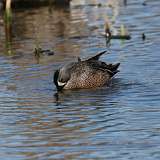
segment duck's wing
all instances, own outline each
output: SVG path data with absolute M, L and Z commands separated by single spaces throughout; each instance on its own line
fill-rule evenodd
M 91 68 L 95 70 L 100 71 L 108 72 L 109 75 L 110 73 L 111 78 L 113 76 L 118 72 L 119 72 L 118 68 L 120 64 L 121 63 L 111 64 L 106 64 L 105 62 L 97 61 L 90 61 L 88 64 Z
M 109 51 L 108 53 L 106 49 L 105 51 L 103 51 L 92 57 L 86 60 L 88 61 L 99 60 L 100 56 L 107 52 L 109 55 Z

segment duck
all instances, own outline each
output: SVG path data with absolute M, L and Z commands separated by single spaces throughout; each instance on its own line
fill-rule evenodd
M 114 64 L 110 63 L 108 64 L 105 62 L 99 60 L 102 55 L 108 51 L 105 50 L 88 59 L 84 60 L 81 60 L 79 57 L 77 62 L 71 62 L 58 69 L 54 72 L 53 80 L 56 87 L 58 91 L 66 90 L 71 89 L 84 89 L 95 88 L 103 86 L 106 84 L 110 84 L 109 83 L 114 75 L 119 72 L 118 68 L 120 64 L 121 63 L 116 63 Z

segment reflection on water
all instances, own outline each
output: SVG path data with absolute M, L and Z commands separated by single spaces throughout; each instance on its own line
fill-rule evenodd
M 37 159 L 151 159 L 155 160 L 160 158 L 160 127 L 159 120 L 160 110 L 159 106 L 160 100 L 160 90 L 159 61 L 160 57 L 159 52 L 159 32 L 160 24 L 159 7 L 160 3 L 159 0 L 149 1 L 145 1 L 145 5 L 141 2 L 135 0 L 127 1 L 120 0 L 110 1 L 101 0 L 79 1 L 71 1 L 71 8 L 56 8 L 42 7 L 37 9 L 19 10 L 14 11 L 11 46 L 12 54 L 6 54 L 5 42 L 6 42 L 3 19 L 0 16 L 0 157 L 5 160 L 12 159 L 30 159 L 28 160 Z M 77 59 L 77 55 L 83 58 L 89 57 L 106 48 L 111 52 L 111 54 L 102 56 L 103 61 L 115 62 L 116 61 L 121 62 L 120 71 L 110 85 L 100 88 L 57 92 L 53 82 L 53 72 L 60 66 L 66 63 Z M 114 33 L 119 32 L 121 24 L 127 27 L 132 36 L 132 40 L 126 41 L 112 40 L 107 48 L 106 43 L 102 34 L 104 31 L 104 24 L 108 20 Z M 50 56 L 43 55 L 37 60 L 33 52 L 37 42 L 43 49 L 53 49 L 56 55 Z M 144 32 L 147 38 L 143 41 L 141 36 Z

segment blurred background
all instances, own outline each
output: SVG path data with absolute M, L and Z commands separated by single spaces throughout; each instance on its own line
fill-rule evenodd
M 160 56 L 159 52 L 160 48 L 160 14 L 159 10 L 160 0 L 59 0 L 9 0 L 5 1 L 1 0 L 0 3 L 0 158 L 4 160 L 31 160 L 38 159 L 42 160 L 53 159 L 114 159 L 118 160 L 129 159 L 140 159 L 151 160 L 160 159 L 160 105 L 160 76 L 159 72 L 160 68 L 159 62 Z M 110 85 L 102 88 L 97 88 L 89 90 L 82 90 L 66 91 L 62 93 L 57 93 L 56 88 L 52 82 L 54 71 L 61 66 L 66 63 L 77 60 L 78 55 L 84 59 L 94 55 L 103 50 L 108 50 L 111 54 L 102 56 L 102 60 L 108 62 L 121 62 L 120 73 L 117 74 Z M 107 25 L 113 35 L 130 35 L 131 39 L 125 39 L 121 38 L 108 40 L 105 34 Z M 35 52 L 36 49 L 40 49 L 40 52 Z

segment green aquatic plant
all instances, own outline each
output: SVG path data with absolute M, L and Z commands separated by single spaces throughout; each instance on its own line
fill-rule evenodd
M 11 45 L 12 35 L 12 13 L 11 4 L 11 0 L 6 0 L 6 3 L 4 15 L 5 32 L 6 42 L 5 40 L 6 54 L 8 55 L 12 55 L 13 53 Z
M 11 0 L 6 0 L 5 13 L 4 17 L 5 19 L 5 23 L 11 23 L 12 19 L 12 15 L 11 4 Z
M 123 36 L 126 34 L 126 30 L 123 24 L 120 26 L 120 35 Z

